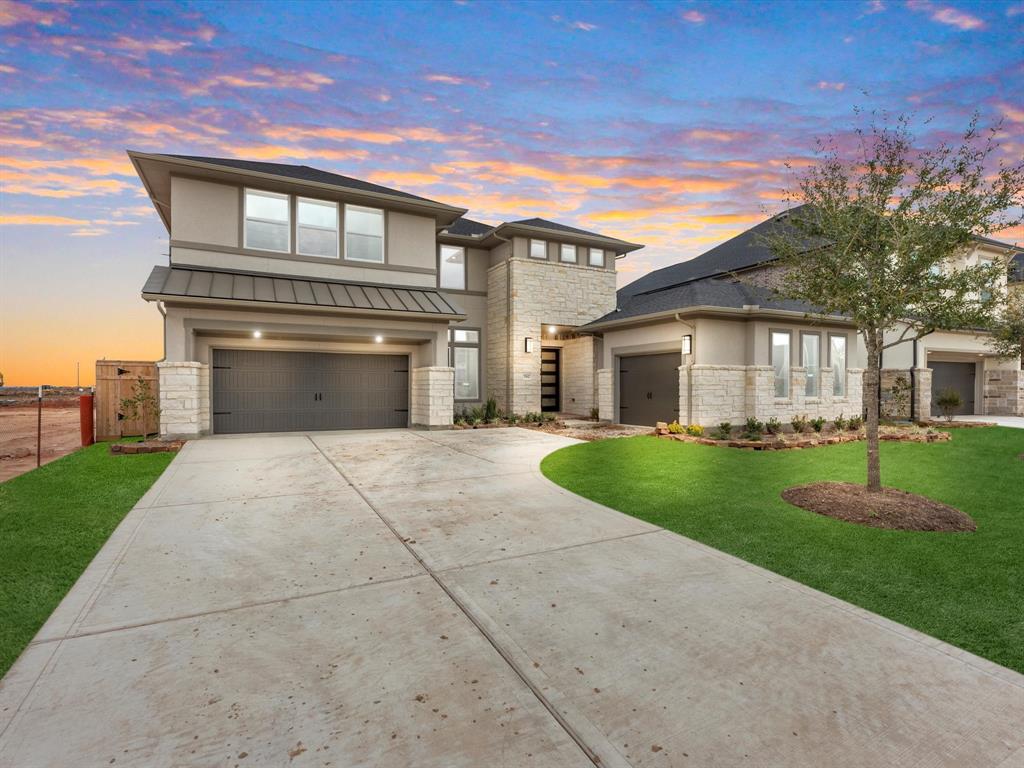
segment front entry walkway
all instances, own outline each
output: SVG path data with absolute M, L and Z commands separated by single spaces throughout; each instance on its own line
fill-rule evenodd
M 572 441 L 519 428 L 431 433 L 398 431 L 214 438 L 190 442 L 117 531 L 0 686 L 0 766 L 53 766 L 547 766 L 963 766 L 1024 766 L 1024 677 L 935 640 L 694 542 L 571 495 L 545 480 L 536 469 L 542 456 Z

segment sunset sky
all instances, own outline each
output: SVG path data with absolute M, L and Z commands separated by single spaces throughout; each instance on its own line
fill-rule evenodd
M 246 158 L 313 165 L 470 208 L 470 217 L 490 223 L 538 215 L 647 244 L 621 263 L 620 284 L 657 267 L 696 255 L 777 210 L 789 160 L 798 165 L 810 158 L 816 137 L 849 132 L 855 105 L 934 117 L 923 133 L 924 142 L 962 130 L 974 109 L 988 125 L 1002 119 L 1002 151 L 1010 160 L 1024 153 L 1024 2 L 933 2 L 929 0 L 809 3 L 514 3 L 510 2 L 330 3 L 24 3 L 0 0 L 0 368 L 8 384 L 75 383 L 75 361 L 81 361 L 83 384 L 91 384 L 96 358 L 157 360 L 163 355 L 159 313 L 138 295 L 152 264 L 166 263 L 167 235 L 125 156 L 125 149 Z M 1003 239 L 1024 243 L 1024 232 L 1004 232 Z

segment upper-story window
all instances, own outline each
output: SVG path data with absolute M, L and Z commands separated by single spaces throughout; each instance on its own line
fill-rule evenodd
M 439 287 L 458 290 L 466 290 L 466 275 L 465 248 L 447 245 L 440 245 L 440 264 Z
M 992 297 L 991 291 L 985 290 L 981 290 L 979 293 L 979 297 L 981 301 L 985 302 L 989 301 Z M 994 262 L 990 259 L 984 258 L 980 258 L 978 262 L 979 266 L 985 268 L 990 268 Z
M 543 259 L 547 259 L 547 242 L 542 240 L 531 239 L 529 246 L 529 256 L 532 258 Z
M 338 258 L 338 203 L 298 197 L 297 202 L 297 227 L 296 231 L 297 251 L 299 255 Z
M 567 263 L 576 263 L 577 260 L 576 245 L 562 244 L 560 248 L 560 261 Z
M 593 248 L 589 248 L 589 265 L 596 267 L 605 267 L 605 254 L 603 249 Z
M 345 205 L 345 259 L 378 263 L 384 263 L 384 212 L 379 209 L 350 205 Z
M 288 253 L 290 250 L 290 200 L 289 195 L 257 190 L 245 189 L 245 211 L 244 246 L 248 248 Z

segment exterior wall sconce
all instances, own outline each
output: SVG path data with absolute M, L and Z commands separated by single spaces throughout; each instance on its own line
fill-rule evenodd
M 533 339 L 530 337 L 525 337 L 525 342 L 524 347 L 526 353 L 533 353 Z
M 692 354 L 692 335 L 688 334 L 682 337 L 682 355 L 688 355 Z
M 262 334 L 260 330 L 256 330 L 252 333 L 253 338 L 257 339 L 261 338 Z

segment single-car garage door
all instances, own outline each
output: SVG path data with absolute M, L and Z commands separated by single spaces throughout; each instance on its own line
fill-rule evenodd
M 619 420 L 623 423 L 637 425 L 654 425 L 660 421 L 670 422 L 679 418 L 679 379 L 680 353 L 672 353 L 624 357 L 620 358 L 619 377 Z
M 404 427 L 408 420 L 408 357 L 401 355 L 374 355 L 248 350 L 215 349 L 212 353 L 211 387 L 213 432 L 217 434 L 259 432 Z
M 943 390 L 952 389 L 959 392 L 962 404 L 954 413 L 959 414 L 975 414 L 975 385 L 976 367 L 975 363 L 951 362 L 929 362 L 928 366 L 932 371 L 932 414 L 936 416 L 941 415 L 941 411 L 935 403 L 935 400 Z

